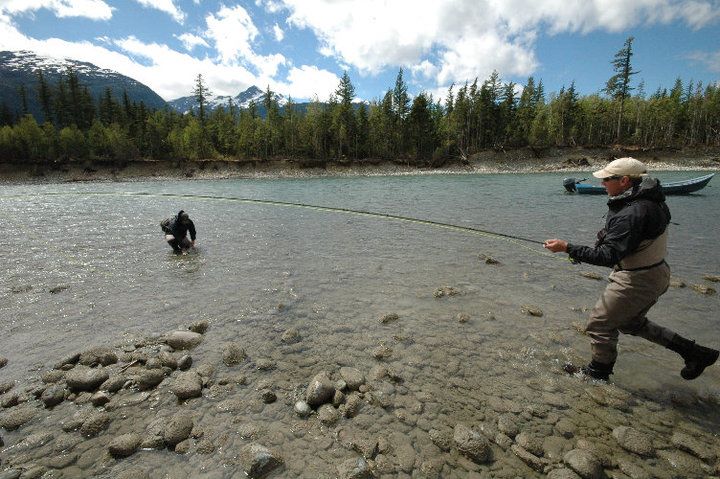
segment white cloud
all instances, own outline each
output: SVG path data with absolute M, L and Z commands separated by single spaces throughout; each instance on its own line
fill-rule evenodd
M 272 89 L 281 93 L 287 96 L 291 96 L 295 99 L 302 98 L 307 99 L 316 97 L 321 101 L 326 101 L 332 93 L 336 90 L 341 78 L 333 73 L 326 70 L 319 69 L 315 66 L 304 65 L 299 68 L 295 67 L 291 68 L 286 82 L 278 82 L 270 83 Z
M 638 26 L 679 21 L 696 30 L 720 20 L 720 4 L 715 0 L 419 0 L 412 1 L 360 0 L 282 0 L 290 14 L 288 20 L 291 25 L 312 30 L 320 41 L 319 53 L 355 67 L 363 73 L 374 74 L 388 67 L 404 66 L 416 75 L 434 75 L 437 84 L 442 85 L 485 77 L 495 69 L 503 75 L 529 75 L 539 65 L 534 52 L 538 32 L 543 30 L 553 34 L 564 32 L 586 33 L 599 30 L 613 32 L 625 31 Z M 274 2 L 265 0 L 266 5 Z
M 153 8 L 168 14 L 176 21 L 182 24 L 186 18 L 186 14 L 182 10 L 178 9 L 173 0 L 134 0 L 143 6 L 149 8 Z
M 720 73 L 720 50 L 712 52 L 694 52 L 688 55 L 688 59 L 692 61 L 700 63 L 704 65 L 711 71 L 715 72 Z
M 175 36 L 183 43 L 184 47 L 187 51 L 192 51 L 196 46 L 200 46 L 209 47 L 208 43 L 201 37 L 190 33 L 186 33 L 179 35 Z
M 94 20 L 109 20 L 112 16 L 113 9 L 104 0 L 2 0 L 0 3 L 0 13 L 6 13 L 12 15 L 24 13 L 30 13 L 43 8 L 50 10 L 58 17 L 85 17 Z
M 282 42 L 284 38 L 284 32 L 279 26 L 276 22 L 273 27 L 273 31 L 275 38 L 278 42 Z
M 282 54 L 259 55 L 254 52 L 252 44 L 259 32 L 246 10 L 238 5 L 232 8 L 223 7 L 217 12 L 217 16 L 213 14 L 207 15 L 206 20 L 208 29 L 205 36 L 212 40 L 219 55 L 220 63 L 231 66 L 239 62 L 254 67 L 259 73 L 259 77 L 272 77 L 277 73 L 279 66 L 288 62 Z

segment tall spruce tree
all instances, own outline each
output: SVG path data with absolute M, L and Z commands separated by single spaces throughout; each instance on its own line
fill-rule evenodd
M 608 79 L 604 90 L 611 98 L 619 103 L 619 109 L 617 121 L 616 136 L 616 141 L 620 143 L 621 137 L 621 129 L 625 102 L 633 89 L 630 84 L 632 76 L 640 72 L 633 70 L 631 62 L 632 53 L 632 44 L 635 38 L 631 36 L 626 39 L 623 47 L 615 55 L 611 62 L 615 74 Z

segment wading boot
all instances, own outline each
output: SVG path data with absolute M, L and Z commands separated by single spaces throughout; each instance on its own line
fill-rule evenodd
M 570 363 L 565 364 L 563 369 L 568 373 L 571 374 L 581 373 L 590 378 L 604 381 L 608 381 L 610 375 L 613 371 L 614 363 L 606 364 L 593 360 L 587 365 L 582 367 L 578 367 Z
M 701 375 L 705 368 L 715 363 L 720 355 L 720 351 L 698 345 L 693 341 L 683 338 L 676 333 L 667 348 L 679 354 L 685 362 L 685 366 L 681 371 L 681 376 L 688 381 L 696 378 Z

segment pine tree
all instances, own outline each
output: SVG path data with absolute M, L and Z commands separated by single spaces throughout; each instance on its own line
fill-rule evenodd
M 42 70 L 38 70 L 38 98 L 43 114 L 43 121 L 45 122 L 52 121 L 52 94 L 49 86 L 43 75 Z
M 206 120 L 206 109 L 208 98 L 211 94 L 203 80 L 202 74 L 198 74 L 195 82 L 195 86 L 193 93 L 195 100 L 198 105 L 198 117 L 200 129 L 199 150 L 199 154 L 200 158 L 205 158 L 209 152 L 208 144 Z
M 611 63 L 615 73 L 607 82 L 604 90 L 611 98 L 619 103 L 619 111 L 617 120 L 616 137 L 616 141 L 620 143 L 621 137 L 621 127 L 623 116 L 625 102 L 633 89 L 630 84 L 631 77 L 640 72 L 633 70 L 631 62 L 632 53 L 632 44 L 635 38 L 631 36 L 626 39 L 623 47 L 615 55 Z

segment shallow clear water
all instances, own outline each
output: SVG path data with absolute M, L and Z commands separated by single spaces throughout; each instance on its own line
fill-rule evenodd
M 412 438 L 418 457 L 426 457 L 421 423 L 482 422 L 480 407 L 499 398 L 524 404 L 543 394 L 556 393 L 580 400 L 583 386 L 556 373 L 562 361 L 587 359 L 589 345 L 572 324 L 581 324 L 603 288 L 603 282 L 581 277 L 580 272 L 608 273 L 606 269 L 585 265 L 573 266 L 560 255 L 549 255 L 538 245 L 423 224 L 312 209 L 173 195 L 201 195 L 272 200 L 400 215 L 517 235 L 538 240 L 557 236 L 578 243 L 592 244 L 606 209 L 604 196 L 571 196 L 563 193 L 561 174 L 482 175 L 51 184 L 0 186 L 0 219 L 2 226 L 0 309 L 0 355 L 10 359 L 1 376 L 18 381 L 51 367 L 59 358 L 95 345 L 115 345 L 132 338 L 186 327 L 191 321 L 207 319 L 211 327 L 202 346 L 192 354 L 196 360 L 217 363 L 226 341 L 241 342 L 251 358 L 270 358 L 278 364 L 274 373 L 259 373 L 248 368 L 250 385 L 236 394 L 251 404 L 256 383 L 267 379 L 288 397 L 317 372 L 351 364 L 366 373 L 379 362 L 369 353 L 381 343 L 393 349 L 387 363 L 403 376 L 402 397 L 432 397 L 432 406 L 408 424 L 391 413 L 367 415 L 345 425 L 372 434 L 401 434 Z M 720 395 L 720 367 L 709 368 L 700 379 L 688 384 L 679 377 L 680 361 L 674 354 L 637 338 L 622 337 L 614 384 L 699 424 L 720 424 L 717 410 L 678 396 L 717 402 Z M 711 185 L 700 194 L 667 199 L 673 215 L 669 259 L 675 277 L 688 283 L 718 286 L 703 280 L 705 274 L 720 275 L 717 238 L 720 233 L 720 191 Z M 286 429 L 293 420 L 292 407 L 280 401 L 272 405 L 247 406 L 246 420 L 264 425 L 266 441 L 285 452 L 286 477 L 304 477 L 302 471 L 313 470 L 317 477 L 333 476 L 336 464 L 352 456 L 347 450 L 321 447 L 311 434 L 294 434 Z M 649 315 L 653 320 L 717 348 L 720 343 L 719 297 L 699 294 L 689 287 L 669 289 Z M 175 257 L 163 240 L 158 222 L 182 209 L 189 212 L 198 230 L 198 254 Z M 203 470 L 212 478 L 230 474 L 196 459 L 185 463 L 173 454 L 129 458 L 124 465 L 150 461 L 175 473 Z M 279 336 L 291 326 L 301 331 L 302 348 L 280 347 Z M 216 428 L 224 419 L 218 411 L 199 408 L 196 412 Z M 463 477 L 463 464 L 446 459 L 444 477 Z M 666 181 L 697 176 L 692 172 L 667 172 L 657 175 Z M 445 285 L 457 289 L 458 296 L 435 298 L 434 292 Z M 397 313 L 401 319 L 385 326 L 377 320 L 386 313 Z M 523 313 L 526 304 L 543 310 L 542 319 Z M 478 257 L 483 254 L 501 261 L 490 266 Z M 459 312 L 470 315 L 469 323 L 457 322 Z

